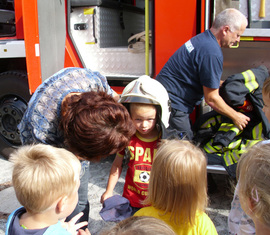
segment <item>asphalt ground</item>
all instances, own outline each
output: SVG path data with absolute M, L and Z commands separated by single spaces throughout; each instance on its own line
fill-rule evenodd
M 109 223 L 103 221 L 99 214 L 99 212 L 102 208 L 100 201 L 101 196 L 105 190 L 109 173 L 113 158 L 111 156 L 99 163 L 91 163 L 90 168 L 91 177 L 89 181 L 88 189 L 88 196 L 90 204 L 89 229 L 92 235 L 98 234 L 100 230 L 114 225 L 113 221 Z M 228 176 L 226 175 L 212 174 L 214 180 L 217 185 L 217 189 L 213 192 L 209 193 L 209 205 L 207 208 L 206 212 L 215 224 L 218 234 L 223 235 L 228 234 L 227 225 L 227 220 L 231 204 L 233 193 L 233 191 L 230 186 Z M 0 156 L 0 231 L 0 235 L 5 235 L 5 226 L 8 215 L 20 205 L 16 199 L 15 193 L 11 184 L 12 164 Z M 115 188 L 114 193 L 117 194 L 122 194 L 126 169 L 124 168 L 121 176 Z

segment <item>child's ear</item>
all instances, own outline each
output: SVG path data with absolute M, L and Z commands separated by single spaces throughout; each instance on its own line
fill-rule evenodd
M 253 210 L 255 206 L 255 203 L 253 199 L 251 198 L 250 197 L 247 201 L 247 205 L 249 209 L 249 212 L 253 214 Z
M 60 198 L 59 199 L 57 203 L 56 208 L 57 213 L 62 213 L 64 211 L 66 204 L 66 202 L 68 198 L 67 196 L 64 196 Z

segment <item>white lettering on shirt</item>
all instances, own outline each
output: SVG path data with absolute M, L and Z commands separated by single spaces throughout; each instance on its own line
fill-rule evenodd
M 186 48 L 190 54 L 193 50 L 194 48 L 194 47 L 191 42 L 190 40 L 185 43 Z

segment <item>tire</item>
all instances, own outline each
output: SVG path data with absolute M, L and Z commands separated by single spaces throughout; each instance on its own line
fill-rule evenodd
M 0 154 L 7 159 L 8 159 L 11 153 L 21 145 L 20 136 L 17 126 L 19 124 L 24 113 L 27 108 L 27 104 L 31 96 L 29 92 L 29 89 L 27 77 L 25 73 L 16 71 L 7 71 L 9 72 L 0 73 Z

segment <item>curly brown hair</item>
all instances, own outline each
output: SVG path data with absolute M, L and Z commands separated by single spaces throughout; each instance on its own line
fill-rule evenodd
M 65 143 L 69 150 L 73 152 L 76 155 L 86 160 L 99 160 L 100 158 L 108 156 L 124 149 L 128 144 L 132 135 L 134 135 L 136 131 L 127 109 L 121 104 L 116 102 L 111 96 L 104 92 L 98 92 L 90 91 L 92 92 L 77 93 L 69 96 L 63 101 L 60 124 L 60 129 L 62 129 L 64 133 Z

